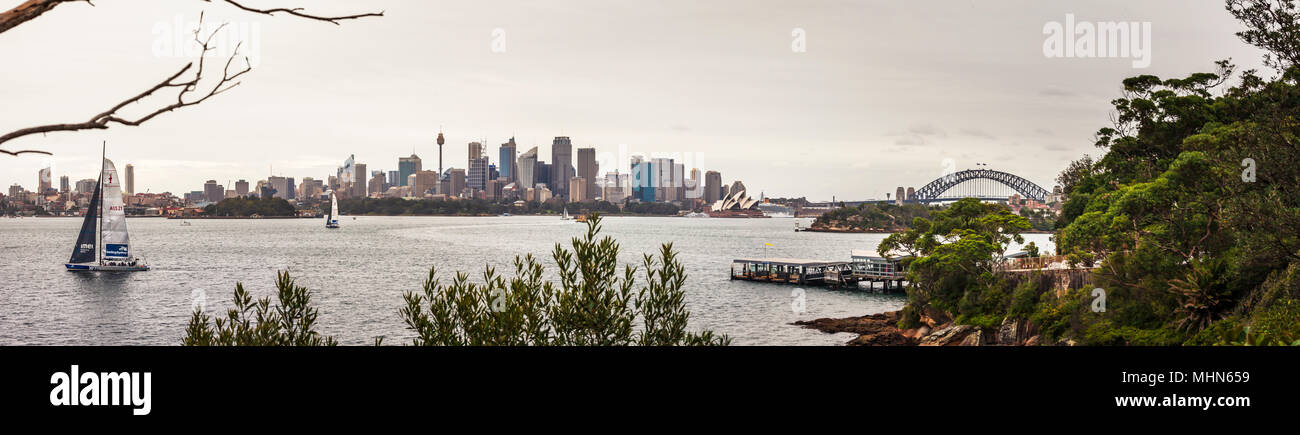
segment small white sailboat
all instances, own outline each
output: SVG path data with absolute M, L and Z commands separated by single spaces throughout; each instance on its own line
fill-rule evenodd
M 89 206 L 73 252 L 65 268 L 70 271 L 113 271 L 128 272 L 149 270 L 149 266 L 140 259 L 134 257 L 129 248 L 129 238 L 119 176 L 113 163 L 102 156 L 101 173 Z
M 329 213 L 326 217 L 326 223 L 325 227 L 329 229 L 334 229 L 339 228 L 338 217 L 338 205 L 334 190 L 330 190 L 329 193 L 331 204 Z
M 565 207 L 562 212 L 562 220 L 568 220 L 572 219 L 570 216 L 567 212 L 567 207 Z

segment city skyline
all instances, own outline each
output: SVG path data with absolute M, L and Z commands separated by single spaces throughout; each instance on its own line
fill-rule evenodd
M 519 148 L 539 147 L 539 157 L 552 154 L 551 139 L 572 136 L 574 147 L 595 147 L 600 154 L 625 144 L 632 153 L 691 153 L 701 156 L 700 170 L 717 170 L 773 197 L 881 199 L 898 186 L 920 186 L 939 175 L 947 158 L 960 170 L 984 161 L 1050 188 L 1057 172 L 1084 153 L 1101 154 L 1092 145 L 1092 133 L 1110 123 L 1106 102 L 1119 96 L 1121 79 L 1141 74 L 1177 77 L 1214 68 L 1204 58 L 1233 58 L 1244 68 L 1253 67 L 1258 52 L 1231 36 L 1240 27 L 1217 4 L 1085 2 L 929 5 L 782 3 L 680 5 L 669 12 L 648 4 L 586 5 L 578 18 L 557 15 L 560 9 L 507 1 L 506 6 L 450 5 L 437 13 L 423 3 L 374 1 L 371 6 L 391 12 L 382 19 L 350 23 L 347 33 L 327 24 L 259 17 L 193 3 L 158 9 L 120 4 L 60 8 L 61 24 L 102 30 L 103 47 L 85 44 L 83 35 L 36 23 L 15 29 L 0 44 L 0 51 L 24 57 L 39 49 L 62 53 L 54 64 L 14 64 L 8 72 L 4 97 L 31 103 L 0 108 L 6 128 L 79 118 L 192 58 L 156 55 L 153 46 L 175 20 L 196 21 L 200 10 L 210 19 L 256 28 L 257 66 L 236 89 L 202 105 L 163 115 L 143 126 L 27 137 L 13 144 L 55 152 L 54 158 L 31 155 L 0 159 L 0 184 L 30 184 L 31 174 L 52 162 L 55 175 L 79 179 L 96 172 L 99 141 L 108 140 L 110 160 L 136 166 L 135 191 L 185 193 L 208 180 L 325 177 L 349 154 L 377 169 L 392 170 L 397 157 L 417 153 L 435 168 L 437 131 L 446 132 L 445 166 L 458 167 L 467 160 L 465 144 L 479 140 L 488 148 L 514 136 Z M 1063 20 L 1068 13 L 1084 19 L 1151 21 L 1154 50 L 1150 67 L 1136 70 L 1127 59 L 1048 59 L 1042 53 L 1044 23 Z M 78 84 L 76 61 L 111 56 L 103 74 L 92 83 Z M 424 52 L 407 52 L 390 42 L 412 37 L 435 42 Z M 807 52 L 791 52 L 792 29 L 806 31 Z M 493 51 L 493 30 L 504 30 L 504 51 Z M 320 1 L 321 10 L 347 10 L 351 4 Z M 546 25 L 557 19 L 572 23 L 559 29 Z M 34 39 L 49 41 L 44 47 L 22 42 Z M 884 40 L 908 40 L 908 44 L 885 45 Z M 924 74 L 902 74 L 920 65 Z M 1177 13 L 1159 12 L 1175 4 Z

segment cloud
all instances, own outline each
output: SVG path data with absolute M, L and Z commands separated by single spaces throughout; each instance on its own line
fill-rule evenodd
M 933 142 L 930 139 L 947 137 L 947 133 L 942 129 L 929 124 L 918 124 L 910 127 L 905 131 L 889 133 L 888 136 L 896 138 L 894 142 L 897 145 L 906 147 L 927 145 Z
M 959 133 L 965 136 L 980 138 L 991 140 L 995 140 L 998 138 L 992 134 L 979 129 L 973 128 L 963 128 Z
M 1075 92 L 1064 89 L 1053 87 L 1043 89 L 1039 91 L 1040 95 L 1054 97 L 1069 97 L 1077 95 Z

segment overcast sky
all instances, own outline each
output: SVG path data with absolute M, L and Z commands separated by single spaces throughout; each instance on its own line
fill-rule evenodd
M 136 165 L 136 191 L 200 191 L 205 180 L 263 179 L 268 175 L 326 178 L 351 154 L 370 169 L 396 170 L 398 157 L 419 153 L 426 168 L 437 167 L 434 140 L 440 125 L 447 139 L 446 167 L 465 167 L 467 142 L 483 140 L 495 164 L 498 145 L 514 135 L 522 152 L 535 145 L 549 162 L 551 137 L 569 135 L 576 147 L 593 147 L 610 159 L 620 151 L 675 154 L 771 196 L 805 196 L 816 200 L 882 198 L 897 186 L 921 186 L 939 175 L 947 158 L 961 170 L 982 161 L 1050 188 L 1059 169 L 1084 153 L 1096 154 L 1091 135 L 1109 122 L 1110 100 L 1118 96 L 1122 78 L 1140 74 L 1179 76 L 1213 69 L 1213 61 L 1230 57 L 1244 67 L 1258 66 L 1260 53 L 1233 36 L 1239 27 L 1218 1 L 708 1 L 350 1 L 248 0 L 255 6 L 304 6 L 323 15 L 385 10 L 385 16 L 334 25 L 289 17 L 266 17 L 196 0 L 99 0 L 94 5 L 68 4 L 0 35 L 0 133 L 48 123 L 80 122 L 165 78 L 193 58 L 170 46 L 205 10 L 207 22 L 227 22 L 257 64 L 236 89 L 196 106 L 163 115 L 141 126 L 25 137 L 0 147 L 50 150 L 55 156 L 0 157 L 0 183 L 35 188 L 39 168 L 53 164 L 55 177 L 95 178 L 101 140 L 118 166 Z M 1151 67 L 1136 70 L 1127 58 L 1059 59 L 1044 56 L 1044 24 L 1065 21 L 1069 12 L 1079 21 L 1151 22 Z M 803 29 L 805 52 L 795 52 L 794 29 Z M 0 0 L 5 11 L 22 1 Z

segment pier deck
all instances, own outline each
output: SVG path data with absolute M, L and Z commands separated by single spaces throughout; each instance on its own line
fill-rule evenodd
M 850 262 L 807 259 L 783 258 L 744 258 L 733 260 L 731 268 L 731 279 L 789 284 L 838 286 L 843 285 L 856 285 L 857 280 L 852 274 Z

